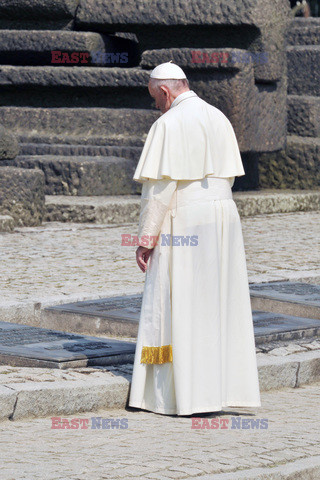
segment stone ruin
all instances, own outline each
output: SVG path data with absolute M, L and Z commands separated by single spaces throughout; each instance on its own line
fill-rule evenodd
M 174 0 L 50 0 L 2 0 L 0 6 L 0 123 L 16 135 L 20 145 L 19 155 L 2 160 L 1 174 L 8 172 L 4 167 L 43 175 L 45 195 L 87 196 L 127 195 L 139 193 L 141 187 L 131 179 L 149 128 L 159 115 L 147 90 L 149 72 L 159 63 L 172 60 L 185 70 L 193 90 L 202 98 L 222 110 L 232 122 L 240 147 L 246 175 L 236 178 L 234 190 L 252 190 L 262 188 L 319 188 L 319 111 L 319 54 L 319 19 L 297 19 L 292 21 L 289 0 L 193 0 L 186 2 Z

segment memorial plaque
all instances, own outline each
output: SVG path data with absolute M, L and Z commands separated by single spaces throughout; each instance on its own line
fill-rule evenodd
M 309 284 L 300 282 L 272 282 L 250 285 L 250 294 L 254 296 L 261 296 L 275 300 L 300 303 L 316 307 L 320 307 L 320 285 Z
M 286 332 L 294 332 L 298 330 L 314 329 L 320 334 L 320 320 L 316 320 L 314 319 L 297 317 L 283 314 L 277 314 L 270 312 L 265 312 L 253 311 L 253 318 L 254 332 L 256 337 L 261 336 L 269 335 L 277 333 Z
M 89 315 L 103 318 L 129 322 L 133 322 L 137 323 L 139 322 L 142 299 L 142 294 L 137 295 L 132 295 L 106 298 L 102 299 L 85 301 L 66 304 L 46 308 L 46 310 L 61 312 L 67 312 L 75 314 Z
M 264 311 L 258 310 L 252 310 L 253 318 L 254 332 L 256 339 L 256 343 L 266 342 L 270 340 L 297 338 L 302 338 L 306 330 L 308 330 L 308 335 L 312 334 L 316 335 L 320 333 L 320 320 L 304 317 Z M 50 307 L 50 310 L 54 310 L 62 312 L 83 315 L 87 318 L 91 316 L 96 316 L 101 318 L 110 319 L 120 322 L 129 322 L 139 323 L 142 295 L 131 295 L 129 296 L 114 297 L 95 300 L 67 304 Z M 283 295 L 297 290 L 291 285 L 286 285 Z M 281 286 L 286 282 L 276 282 L 280 284 L 277 291 L 281 292 Z M 309 289 L 309 294 L 314 293 L 314 289 Z M 312 288 L 313 285 L 306 285 Z M 267 287 L 266 291 L 269 291 Z
M 275 313 L 290 315 L 306 318 L 320 319 L 320 285 L 309 284 L 300 282 L 278 281 L 280 282 L 272 282 L 250 285 L 250 292 L 252 309 L 260 311 L 267 311 Z
M 112 365 L 122 363 L 132 363 L 134 358 L 135 348 L 135 343 L 103 338 L 98 338 L 90 336 L 71 334 L 59 331 L 5 322 L 0 322 L 0 363 L 5 364 L 23 366 L 36 366 L 41 367 L 64 368 L 75 366 Z

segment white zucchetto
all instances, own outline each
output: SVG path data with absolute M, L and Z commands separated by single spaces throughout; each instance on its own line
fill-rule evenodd
M 175 64 L 171 61 L 159 65 L 153 69 L 150 75 L 150 78 L 165 80 L 166 79 L 185 79 L 187 78 L 184 72 L 179 66 Z

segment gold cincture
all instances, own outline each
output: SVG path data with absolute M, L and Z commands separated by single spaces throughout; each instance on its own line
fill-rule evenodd
M 153 347 L 143 346 L 141 354 L 141 363 L 154 364 L 162 364 L 168 362 L 172 362 L 172 345 L 167 345 L 159 347 Z

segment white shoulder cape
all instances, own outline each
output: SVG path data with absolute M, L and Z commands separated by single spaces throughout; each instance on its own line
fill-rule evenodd
M 232 177 L 245 175 L 237 140 L 232 126 L 229 120 L 220 110 L 201 99 L 192 91 L 188 91 L 177 97 L 169 110 L 158 119 L 150 129 L 139 161 L 132 179 L 141 183 L 149 179 L 195 180 L 203 178 L 210 174 L 219 177 Z

